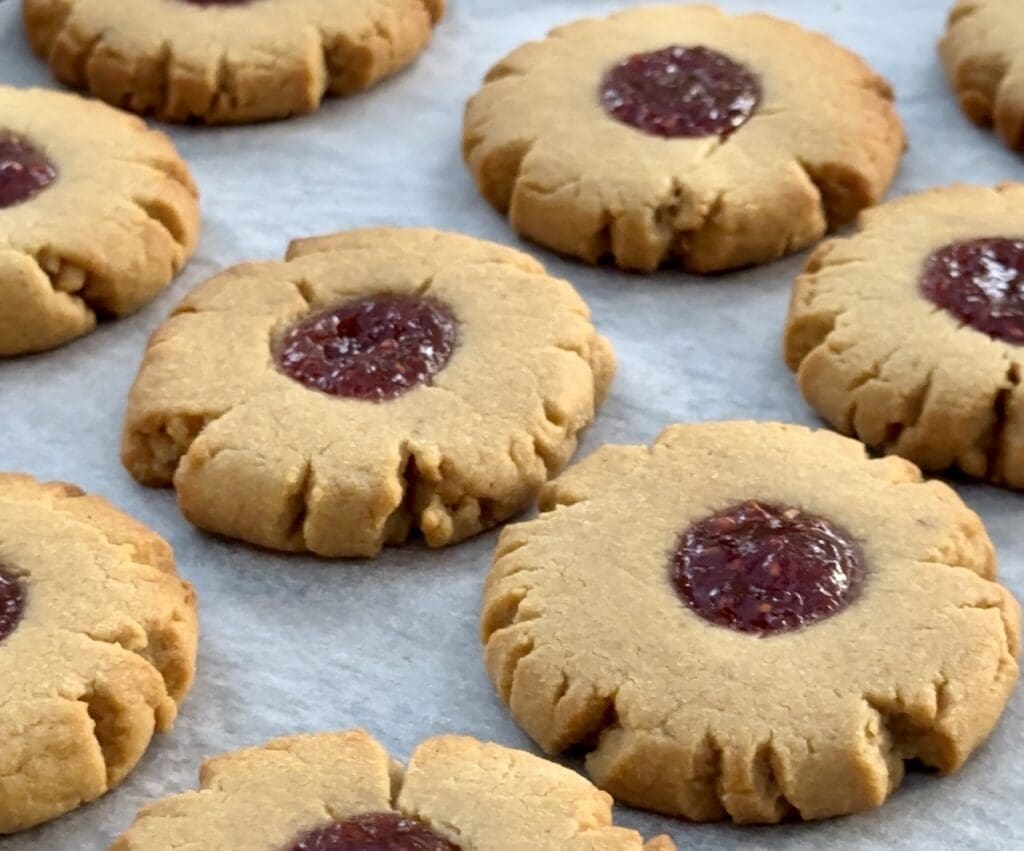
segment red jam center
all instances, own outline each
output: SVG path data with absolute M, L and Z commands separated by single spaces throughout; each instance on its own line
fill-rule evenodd
M 696 613 L 712 623 L 740 631 L 768 635 L 797 629 L 838 613 L 855 598 L 865 573 L 860 549 L 847 534 L 824 518 L 751 500 L 699 521 L 683 534 L 670 564 L 671 579 L 682 600 Z
M 1019 345 L 1024 345 L 1024 239 L 986 238 L 950 244 L 933 253 L 925 263 L 920 282 L 921 290 L 931 301 L 950 312 L 963 323 L 992 337 Z
M 17 628 L 22 616 L 25 600 L 24 590 L 17 578 L 0 568 L 0 642 L 7 638 Z
M 57 170 L 46 156 L 22 137 L 9 132 L 0 130 L 0 209 L 10 207 L 28 200 L 53 183 L 57 176 Z
M 391 813 L 361 815 L 312 831 L 297 842 L 289 851 L 461 851 L 458 846 L 440 836 L 422 822 Z
M 448 362 L 456 343 L 456 321 L 447 306 L 433 300 L 417 297 L 378 297 L 346 304 L 311 316 L 290 330 L 276 351 L 277 362 L 283 373 L 306 386 L 332 395 L 372 401 L 392 400 L 420 385 L 428 383 Z
M 759 78 L 747 68 L 721 53 L 702 46 L 690 47 L 671 46 L 654 52 L 636 54 L 615 65 L 605 76 L 601 85 L 601 99 L 606 111 L 620 121 L 650 134 L 666 137 L 683 137 L 728 136 L 749 120 L 762 98 Z

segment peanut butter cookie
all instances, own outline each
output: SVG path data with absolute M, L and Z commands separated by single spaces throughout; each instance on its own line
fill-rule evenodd
M 169 121 L 221 124 L 253 122 L 315 111 L 326 94 L 346 95 L 366 88 L 409 64 L 425 49 L 444 10 L 445 0 L 130 0 L 22 0 L 26 29 L 33 50 L 48 62 L 55 76 L 66 84 L 91 93 L 116 106 Z
M 390 758 L 382 746 L 362 731 L 291 737 L 209 760 L 201 770 L 201 789 L 144 807 L 134 825 L 112 845 L 110 851 L 169 851 L 180 848 L 201 848 L 205 851 L 384 851 L 674 851 L 675 845 L 665 836 L 645 844 L 637 832 L 612 826 L 611 799 L 575 773 L 524 752 L 461 737 L 442 736 L 419 745 L 406 768 Z
M 960 0 L 951 11 L 946 32 L 940 44 L 940 52 L 951 84 L 966 115 L 980 126 L 993 126 L 1008 146 L 1019 151 L 1024 151 L 1024 12 L 1018 0 Z
M 136 311 L 170 283 L 195 249 L 199 225 L 198 195 L 187 167 L 165 135 L 148 129 L 142 121 L 101 104 L 68 94 L 0 85 L 0 357 L 48 350 L 92 331 L 98 313 L 120 317 Z
M 464 128 L 464 155 L 483 195 L 521 234 L 549 248 L 593 263 L 609 258 L 623 268 L 649 272 L 671 261 L 701 273 L 767 262 L 811 244 L 881 198 L 898 165 L 905 141 L 889 87 L 857 57 L 826 38 L 764 14 L 730 16 L 708 6 L 662 6 L 629 10 L 602 20 L 583 20 L 554 30 L 546 39 L 517 49 L 490 70 L 482 90 L 469 101 Z
M 153 337 L 128 403 L 122 454 L 125 465 L 143 484 L 175 486 L 184 515 L 202 528 L 271 548 L 336 556 L 371 556 L 419 531 L 434 548 L 454 543 L 509 518 L 530 503 L 543 483 L 566 464 L 609 387 L 615 367 L 610 344 L 593 329 L 586 306 L 569 284 L 549 277 L 535 260 L 513 250 L 461 236 L 424 230 L 376 229 L 293 242 L 286 262 L 251 264 L 232 268 L 196 289 Z
M 141 758 L 155 732 L 166 732 L 174 723 L 178 705 L 191 686 L 195 669 L 197 633 L 195 602 L 191 587 L 177 577 L 171 549 L 163 540 L 104 501 L 63 483 L 42 484 L 26 476 L 0 474 L 0 684 L 0 835 L 30 828 L 97 798 L 121 782 Z
M 901 783 L 905 761 L 915 759 L 944 772 L 956 770 L 993 729 L 1017 681 L 1020 613 L 1016 601 L 996 581 L 993 548 L 978 517 L 943 483 L 922 481 L 918 468 L 899 458 L 868 460 L 863 445 L 839 435 L 777 424 L 711 423 L 667 428 L 652 447 L 605 447 L 546 486 L 538 519 L 503 530 L 485 592 L 482 625 L 487 667 L 502 699 L 525 731 L 550 753 L 581 745 L 591 749 L 586 766 L 598 785 L 625 803 L 689 819 L 775 822 L 789 816 L 816 820 L 876 807 Z
M 927 470 L 940 471 L 956 466 L 969 475 L 1016 488 L 1024 488 L 1024 234 L 1024 184 L 1006 184 L 994 188 L 953 186 L 899 199 L 864 214 L 856 236 L 827 242 L 816 251 L 795 286 L 786 333 L 785 354 L 806 399 L 831 425 L 881 451 L 904 456 Z

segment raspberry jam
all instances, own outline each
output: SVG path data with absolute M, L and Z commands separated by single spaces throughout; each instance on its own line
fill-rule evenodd
M 24 607 L 25 599 L 24 589 L 18 579 L 6 571 L 0 565 L 0 642 L 7 638 L 17 627 L 21 619 Z
M 620 121 L 652 135 L 667 137 L 684 137 L 729 136 L 750 119 L 761 101 L 761 83 L 752 71 L 723 54 L 702 46 L 688 47 L 672 46 L 653 52 L 636 54 L 625 59 L 608 71 L 601 84 L 601 100 L 606 111 Z
M 840 529 L 826 519 L 792 508 L 786 509 L 751 500 L 701 520 L 683 534 L 670 563 L 670 579 L 685 604 L 710 623 L 744 632 L 768 635 L 794 630 L 831 616 L 845 608 L 856 597 L 864 577 L 863 558 L 859 547 Z
M 349 303 L 312 315 L 290 330 L 277 348 L 276 357 L 279 370 L 309 388 L 341 397 L 379 402 L 394 399 L 420 385 L 426 384 L 446 366 L 456 344 L 457 324 L 452 312 L 442 303 L 427 298 L 385 296 Z
M 289 851 L 461 851 L 458 846 L 440 836 L 422 822 L 391 813 L 361 815 L 314 830 L 298 841 Z
M 948 245 L 935 252 L 926 260 L 920 279 L 920 289 L 932 302 L 948 311 L 965 324 L 994 338 L 1018 345 L 1024 345 L 1024 239 L 982 238 Z
M 0 209 L 14 206 L 30 199 L 53 183 L 57 177 L 57 170 L 51 161 L 39 150 L 22 137 L 7 131 L 0 130 Z

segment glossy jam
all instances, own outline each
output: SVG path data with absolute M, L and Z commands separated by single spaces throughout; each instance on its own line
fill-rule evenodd
M 672 46 L 657 51 L 630 56 L 611 69 L 601 83 L 601 99 L 606 111 L 620 121 L 652 135 L 667 137 L 687 137 L 726 136 L 734 132 L 752 116 L 761 101 L 761 86 L 758 78 L 752 71 L 723 54 L 702 46 L 688 47 Z
M 844 531 L 822 517 L 751 500 L 699 521 L 683 534 L 670 563 L 670 578 L 681 599 L 698 615 L 716 625 L 750 633 L 769 635 L 798 629 L 838 613 L 856 597 L 865 572 L 860 549 Z
M 316 829 L 299 840 L 289 851 L 460 851 L 460 847 L 440 836 L 424 823 L 392 813 L 362 815 Z
M 24 589 L 18 579 L 0 566 L 0 642 L 4 641 L 17 627 L 21 620 L 25 601 Z
M 277 348 L 276 357 L 279 368 L 283 373 L 310 388 L 341 397 L 373 401 L 392 400 L 420 385 L 426 384 L 445 367 L 455 347 L 457 335 L 456 319 L 445 305 L 428 298 L 384 296 L 345 304 L 311 316 L 290 330 Z
M 51 161 L 39 150 L 22 137 L 7 131 L 0 130 L 0 209 L 11 207 L 30 199 L 51 185 L 57 179 L 57 170 Z
M 925 263 L 920 280 L 921 291 L 934 303 L 948 311 L 965 324 L 994 338 L 1018 345 L 1024 345 L 1024 239 L 984 238 L 950 244 L 933 253 Z

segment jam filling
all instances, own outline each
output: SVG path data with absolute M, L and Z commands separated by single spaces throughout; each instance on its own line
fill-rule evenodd
M 22 617 L 25 600 L 25 595 L 23 587 L 16 577 L 7 572 L 0 565 L 0 642 L 6 639 L 17 627 Z
M 650 134 L 671 138 L 684 137 L 728 136 L 749 120 L 759 105 L 762 93 L 759 78 L 745 66 L 714 50 L 700 46 L 690 47 L 672 46 L 657 51 L 635 54 L 625 59 L 608 71 L 601 84 L 600 95 L 605 110 L 618 120 Z
M 51 161 L 39 150 L 22 137 L 7 131 L 0 130 L 0 209 L 14 206 L 30 199 L 53 183 L 57 177 L 57 170 Z
M 427 383 L 446 366 L 455 347 L 457 335 L 457 323 L 451 311 L 440 302 L 420 297 L 376 297 L 345 304 L 313 315 L 291 329 L 277 347 L 276 358 L 279 370 L 309 388 L 333 395 L 376 402 L 395 399 L 416 387 Z
M 670 578 L 679 596 L 694 612 L 711 623 L 744 632 L 769 635 L 798 629 L 833 615 L 847 607 L 857 595 L 865 574 L 860 548 L 839 528 L 824 518 L 751 500 L 699 521 L 683 534 L 670 563 Z
M 290 851 L 460 851 L 459 846 L 440 836 L 422 822 L 391 813 L 377 813 L 361 815 L 311 831 L 293 845 Z
M 920 289 L 932 302 L 948 311 L 963 323 L 994 338 L 1018 345 L 1024 345 L 1024 239 L 982 238 L 948 245 L 933 253 L 925 262 L 920 281 Z

